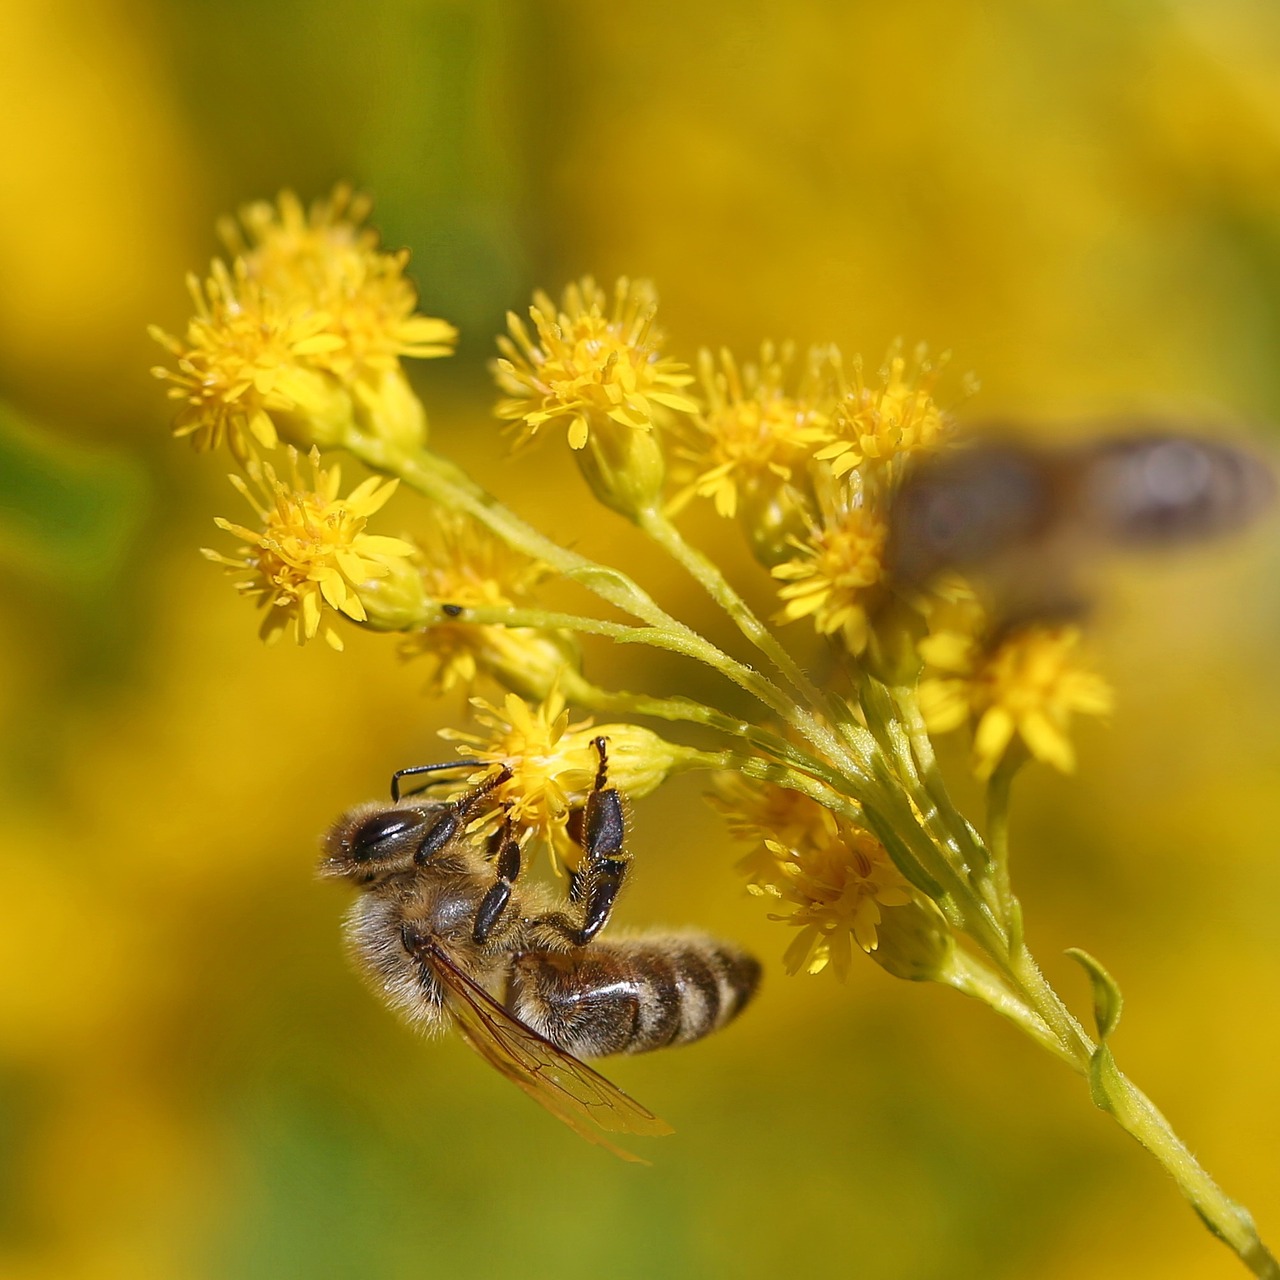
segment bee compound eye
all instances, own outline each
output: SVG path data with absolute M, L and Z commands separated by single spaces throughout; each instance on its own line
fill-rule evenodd
M 382 856 L 391 851 L 389 845 L 399 836 L 416 829 L 421 825 L 421 815 L 414 811 L 393 811 L 376 814 L 368 818 L 355 829 L 349 840 L 350 856 L 357 861 L 365 861 Z

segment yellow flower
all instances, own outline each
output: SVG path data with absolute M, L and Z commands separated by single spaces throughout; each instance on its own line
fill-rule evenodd
M 912 365 L 895 349 L 880 372 L 880 386 L 869 387 L 863 382 L 861 357 L 854 358 L 852 381 L 847 380 L 839 369 L 838 354 L 833 355 L 843 392 L 832 419 L 832 433 L 837 439 L 816 454 L 817 459 L 830 462 L 834 473 L 840 476 L 866 462 L 890 461 L 901 455 L 934 449 L 944 442 L 952 424 L 933 399 L 933 388 L 948 357 L 944 354 L 935 364 L 928 361 L 925 347 L 917 347 Z
M 837 978 L 845 979 L 852 961 L 852 943 L 868 954 L 877 948 L 881 908 L 902 906 L 912 901 L 909 887 L 878 840 L 870 832 L 841 821 L 835 831 L 819 830 L 793 847 L 772 839 L 766 843 L 774 865 L 751 889 L 758 895 L 768 895 L 792 906 L 790 914 L 770 917 L 785 922 L 800 930 L 784 954 L 784 965 L 791 975 L 804 971 L 814 975 L 830 965 Z
M 202 285 L 194 276 L 187 278 L 196 310 L 183 341 L 153 327 L 149 332 L 176 357 L 176 369 L 154 367 L 154 375 L 173 384 L 167 394 L 184 404 L 174 424 L 174 435 L 188 437 L 197 449 L 211 449 L 226 441 L 237 460 L 243 463 L 253 454 L 253 442 L 269 450 L 277 444 L 277 424 L 282 418 L 342 423 L 351 417 L 351 401 L 333 381 L 317 371 L 313 358 L 335 348 L 341 340 L 326 331 L 327 318 L 299 302 L 281 300 L 247 279 L 241 266 L 233 276 L 222 262 L 214 260 L 211 277 Z
M 361 225 L 369 205 L 340 187 L 330 200 L 317 202 L 308 215 L 290 192 L 280 196 L 278 208 L 262 201 L 241 211 L 242 229 L 225 219 L 222 233 L 235 254 L 231 268 L 215 259 L 207 283 L 190 282 L 197 312 L 181 340 L 153 327 L 152 334 L 176 359 L 176 370 L 159 367 L 152 372 L 173 384 L 169 395 L 184 402 L 174 434 L 190 436 L 197 448 L 212 448 L 226 438 L 236 459 L 243 463 L 253 454 L 253 443 L 272 449 L 280 434 L 299 443 L 337 444 L 353 426 L 405 446 L 417 445 L 425 436 L 425 415 L 400 366 L 400 358 L 449 355 L 457 333 L 447 322 L 415 314 L 418 295 L 404 274 L 407 252 L 383 252 L 373 231 Z
M 555 870 L 576 866 L 582 853 L 571 832 L 571 813 L 583 805 L 595 781 L 599 757 L 593 742 L 600 736 L 606 740 L 609 784 L 631 798 L 651 793 L 673 770 L 694 759 L 698 754 L 669 743 L 640 726 L 616 723 L 593 727 L 590 719 L 571 724 L 562 694 L 555 690 L 535 707 L 513 694 L 507 694 L 500 709 L 480 698 L 471 699 L 479 723 L 488 732 L 482 735 L 447 729 L 440 736 L 459 743 L 459 754 L 484 766 L 466 781 L 471 786 L 492 773 L 492 765 L 506 765 L 512 777 L 494 792 L 501 804 L 472 823 L 472 831 L 494 830 L 505 812 L 523 845 L 535 840 L 550 850 Z
M 776 873 L 776 858 L 768 846 L 772 841 L 787 847 L 797 847 L 805 842 L 823 839 L 835 834 L 837 820 L 833 813 L 803 792 L 771 783 L 749 779 L 738 773 L 726 771 L 715 778 L 709 802 L 723 815 L 731 837 L 755 846 L 735 864 L 751 886 L 761 886 L 770 882 Z
M 806 463 L 815 444 L 829 438 L 830 395 L 820 372 L 821 351 L 811 353 L 801 385 L 788 392 L 790 367 L 795 359 L 794 347 L 788 344 L 779 351 L 767 342 L 761 348 L 759 365 L 738 365 L 729 350 L 721 350 L 718 365 L 709 350 L 700 352 L 699 369 L 706 405 L 692 421 L 699 436 L 684 453 L 700 470 L 691 487 L 699 496 L 711 498 L 719 515 L 731 517 L 738 511 L 740 492 L 753 496 L 774 491 Z
M 246 467 L 252 487 L 236 474 L 229 478 L 258 514 L 262 527 L 256 531 L 220 518 L 214 523 L 245 542 L 232 557 L 205 548 L 206 557 L 243 576 L 236 587 L 266 609 L 260 633 L 272 644 L 291 625 L 299 645 L 321 633 L 334 649 L 343 649 L 341 637 L 325 616 L 328 610 L 360 623 L 368 617 L 359 592 L 369 581 L 395 574 L 417 574 L 409 560 L 414 546 L 400 539 L 364 533 L 365 521 L 385 504 L 399 483 L 370 477 L 344 498 L 339 497 L 340 469 L 323 469 L 314 450 L 310 458 L 312 477 L 309 487 L 303 484 L 296 451 L 289 449 L 292 473 L 289 483 L 280 479 L 270 465 L 252 459 Z
M 693 380 L 682 363 L 659 356 L 660 338 L 653 324 L 657 298 L 649 282 L 618 279 L 611 313 L 605 292 L 588 276 L 566 288 L 559 310 L 544 292 L 536 292 L 530 314 L 537 340 L 514 313 L 508 313 L 509 335 L 497 338 L 502 357 L 494 362 L 495 380 L 508 397 L 497 404 L 497 417 L 516 424 L 517 444 L 527 443 L 548 422 L 566 422 L 570 447 L 578 451 L 585 446 L 591 432 L 612 423 L 629 430 L 649 431 L 660 407 L 693 413 L 698 406 L 679 390 Z
M 457 336 L 455 327 L 443 320 L 417 314 L 418 292 L 405 274 L 409 251 L 382 251 L 376 231 L 364 225 L 372 203 L 341 184 L 327 200 L 316 201 L 308 213 L 293 192 L 282 192 L 276 205 L 260 200 L 240 210 L 240 225 L 226 218 L 219 227 L 232 252 L 243 262 L 246 274 L 274 297 L 302 301 L 326 317 L 326 330 L 340 341 L 318 358 L 316 363 L 348 382 L 369 379 L 374 372 L 395 370 L 401 357 L 430 358 L 451 355 Z
M 430 685 L 435 694 L 473 685 L 479 673 L 486 672 L 508 687 L 525 696 L 545 697 L 566 666 L 578 667 L 578 647 L 571 634 L 544 629 L 445 621 L 421 629 L 405 642 L 402 650 L 406 657 L 426 656 L 434 662 Z M 546 565 L 519 554 L 465 514 L 436 507 L 430 527 L 419 535 L 422 583 L 426 597 L 436 604 L 473 608 L 518 606 L 531 602 L 536 585 L 550 573 Z
M 928 666 L 919 686 L 920 707 L 931 732 L 946 732 L 970 721 L 974 726 L 973 756 L 975 776 L 985 780 L 993 774 L 1015 739 L 1019 739 L 1034 758 L 1066 772 L 1073 771 L 1076 757 L 1067 731 L 1072 714 L 1105 715 L 1113 708 L 1113 693 L 1105 681 L 1084 664 L 1079 626 L 1030 623 L 1004 635 L 991 649 L 981 638 L 981 611 L 974 600 L 962 596 L 946 605 L 940 621 L 931 620 L 931 634 L 919 643 L 921 656 Z
M 821 635 L 840 634 L 851 654 L 861 653 L 868 639 L 868 606 L 874 589 L 883 577 L 883 556 L 888 531 L 884 520 L 864 500 L 864 493 L 847 486 L 828 495 L 818 494 L 823 511 L 820 524 L 812 525 L 807 540 L 789 539 L 800 555 L 771 569 L 772 575 L 786 583 L 778 591 L 784 606 L 775 619 L 783 624 L 810 616 Z

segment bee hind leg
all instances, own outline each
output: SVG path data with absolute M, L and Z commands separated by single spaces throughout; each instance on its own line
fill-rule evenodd
M 558 932 L 573 946 L 586 946 L 607 924 L 626 876 L 630 860 L 625 851 L 626 822 L 620 792 L 608 785 L 606 739 L 598 736 L 592 743 L 600 757 L 594 785 L 582 813 L 580 829 L 575 835 L 583 850 L 583 860 L 578 869 L 570 873 L 569 902 L 579 909 L 576 921 L 558 913 L 543 916 L 541 924 Z

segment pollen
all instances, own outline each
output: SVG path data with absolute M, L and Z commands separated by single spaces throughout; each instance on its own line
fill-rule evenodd
M 206 548 L 204 555 L 238 575 L 237 590 L 258 602 L 265 611 L 260 634 L 270 644 L 291 628 L 299 645 L 320 635 L 335 649 L 343 649 L 343 640 L 331 620 L 338 615 L 358 624 L 368 619 L 360 594 L 362 585 L 396 572 L 414 572 L 410 560 L 415 548 L 404 540 L 365 532 L 366 522 L 389 500 L 398 482 L 367 478 L 345 498 L 340 497 L 340 468 L 321 468 L 316 452 L 308 459 L 312 476 L 305 480 L 296 451 L 289 449 L 291 476 L 283 481 L 269 463 L 252 460 L 247 465 L 248 481 L 235 474 L 229 479 L 258 515 L 260 527 L 253 529 L 219 518 L 215 523 L 244 543 L 231 557 Z
M 829 438 L 830 395 L 825 395 L 816 373 L 817 358 L 811 355 L 807 374 L 799 386 L 790 388 L 795 349 L 788 343 L 779 350 L 767 342 L 761 348 L 759 363 L 739 365 L 729 350 L 722 350 L 717 361 L 706 349 L 700 354 L 699 371 L 705 405 L 693 419 L 695 434 L 688 448 L 682 451 L 698 472 L 692 486 L 697 495 L 711 499 L 720 515 L 732 518 L 738 509 L 741 495 L 776 489 L 807 463 L 815 445 Z
M 495 381 L 506 396 L 496 406 L 497 417 L 513 424 L 517 446 L 527 443 L 548 423 L 564 423 L 572 449 L 583 449 L 592 430 L 608 430 L 610 423 L 624 429 L 649 431 L 664 409 L 692 413 L 698 406 L 681 390 L 694 380 L 684 364 L 661 355 L 661 337 L 654 325 L 657 297 L 649 282 L 618 279 L 611 309 L 605 291 L 587 276 L 566 288 L 559 308 L 539 290 L 529 311 L 533 333 L 515 313 L 508 313 L 508 334 L 497 339 L 501 357 L 494 362 Z

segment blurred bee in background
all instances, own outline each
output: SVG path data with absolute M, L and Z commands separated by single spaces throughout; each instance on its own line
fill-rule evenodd
M 1270 504 L 1276 489 L 1272 469 L 1256 455 L 1224 441 L 1177 433 L 1155 423 L 1144 433 L 1136 423 L 1123 433 L 1056 447 L 1036 447 L 992 437 L 920 465 L 905 480 L 892 502 L 886 559 L 889 578 L 900 588 L 920 590 L 944 573 L 955 572 L 982 583 L 991 597 L 994 615 L 1005 627 L 1036 619 L 1069 617 L 1084 612 L 1091 596 L 1081 579 L 1101 555 L 1115 550 L 1170 547 L 1202 541 L 1244 528 Z
M 731 945 L 695 933 L 647 934 L 596 942 L 609 918 L 628 865 L 621 795 L 607 783 L 606 740 L 598 738 L 599 767 L 579 825 L 584 860 L 572 878 L 567 910 L 554 904 L 542 889 L 517 887 L 523 852 L 506 816 L 488 840 L 467 830 L 511 774 L 502 767 L 453 801 L 400 798 L 400 778 L 477 765 L 464 760 L 404 770 L 393 779 L 391 803 L 366 802 L 340 817 L 325 838 L 320 875 L 352 881 L 363 891 L 345 921 L 346 938 L 356 966 L 383 1000 L 410 1023 L 432 1034 L 453 1028 L 480 1056 L 580 1135 L 628 1160 L 638 1159 L 603 1136 L 603 1132 L 657 1135 L 671 1132 L 669 1126 L 580 1060 L 613 1053 L 636 1053 L 697 1040 L 732 1021 L 754 994 L 761 972 L 757 960 Z

